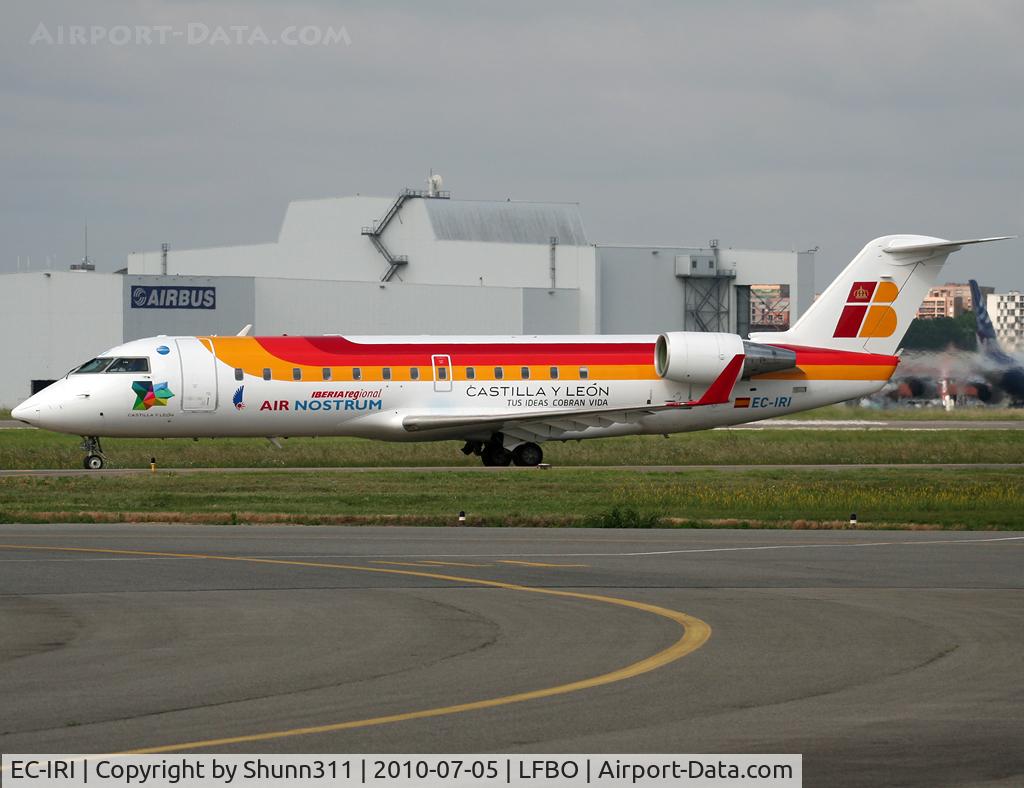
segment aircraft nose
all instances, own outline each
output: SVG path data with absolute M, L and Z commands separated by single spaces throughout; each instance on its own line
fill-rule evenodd
M 40 413 L 40 409 L 35 397 L 30 397 L 29 399 L 14 408 L 11 412 L 12 418 L 23 422 L 32 425 L 37 421 Z

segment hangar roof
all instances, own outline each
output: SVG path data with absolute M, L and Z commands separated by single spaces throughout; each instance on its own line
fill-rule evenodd
M 531 244 L 548 244 L 553 236 L 558 238 L 558 244 L 580 246 L 588 244 L 578 205 L 561 203 L 471 201 L 442 199 L 426 199 L 424 203 L 437 240 L 444 240 Z

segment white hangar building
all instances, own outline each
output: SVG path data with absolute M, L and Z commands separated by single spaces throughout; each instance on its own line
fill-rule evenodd
M 657 333 L 668 330 L 749 331 L 751 287 L 780 284 L 789 296 L 785 308 L 793 320 L 813 301 L 814 253 L 727 249 L 714 244 L 704 247 L 596 244 L 586 234 L 578 204 L 456 200 L 444 191 L 404 191 L 396 198 L 359 196 L 296 201 L 289 205 L 276 243 L 180 250 L 176 248 L 129 254 L 126 267 L 115 274 L 77 269 L 0 275 L 0 333 L 19 338 L 0 349 L 5 374 L 0 380 L 0 407 L 10 407 L 103 349 L 132 339 L 160 334 L 233 334 L 249 323 L 257 334 L 502 334 Z

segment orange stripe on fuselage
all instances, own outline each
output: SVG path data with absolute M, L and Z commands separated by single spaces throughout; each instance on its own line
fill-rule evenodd
M 777 347 L 792 350 L 797 354 L 796 368 L 754 376 L 752 380 L 847 380 L 882 381 L 890 379 L 899 362 L 899 357 L 879 354 L 861 353 L 821 348 L 812 348 L 779 344 Z
M 472 367 L 475 381 L 488 382 L 492 381 L 553 380 L 550 369 L 556 366 L 559 380 L 654 380 L 658 378 L 653 363 L 654 344 L 637 343 L 467 343 L 463 345 L 363 344 L 349 342 L 324 350 L 311 349 L 314 344 L 290 343 L 285 349 L 291 351 L 286 359 L 267 349 L 277 347 L 278 340 L 307 340 L 302 338 L 211 337 L 217 358 L 227 366 L 242 370 L 250 376 L 263 377 L 263 369 L 269 369 L 273 380 L 294 380 L 294 370 L 299 369 L 302 381 L 323 381 L 323 369 L 331 369 L 331 381 L 355 381 L 353 369 L 359 369 L 361 382 L 384 381 L 383 368 L 389 369 L 392 381 L 412 381 L 411 368 L 419 369 L 419 380 L 433 380 L 432 355 L 450 355 L 452 380 L 468 381 L 467 368 Z M 353 347 L 359 352 L 343 353 L 337 351 Z M 496 366 L 501 368 L 503 375 L 500 379 L 495 373 Z M 528 378 L 522 375 L 524 366 L 528 371 Z M 581 373 L 581 367 L 586 371 L 586 379 Z
M 753 380 L 787 380 L 802 381 L 825 380 L 849 380 L 880 381 L 889 380 L 895 369 L 896 365 L 803 365 L 795 369 L 758 375 L 751 378 Z
M 550 368 L 557 367 L 559 380 L 583 380 L 580 370 L 585 367 L 588 380 L 658 380 L 653 362 L 654 344 L 645 343 L 530 343 L 360 344 L 338 337 L 200 337 L 212 341 L 218 360 L 253 377 L 263 377 L 263 369 L 269 369 L 273 380 L 294 380 L 294 370 L 299 368 L 302 380 L 313 382 L 322 381 L 324 368 L 331 369 L 331 381 L 355 381 L 353 369 L 359 368 L 361 382 L 384 381 L 383 368 L 390 369 L 392 381 L 412 381 L 410 369 L 419 369 L 419 380 L 433 380 L 431 355 L 450 355 L 452 380 L 468 381 L 467 368 L 473 368 L 475 382 L 538 380 L 552 381 Z M 894 356 L 778 344 L 797 353 L 796 368 L 754 376 L 752 380 L 854 380 L 877 381 L 890 379 L 900 359 Z M 502 368 L 502 379 L 495 375 L 496 366 Z M 522 376 L 523 366 L 529 370 L 529 378 Z

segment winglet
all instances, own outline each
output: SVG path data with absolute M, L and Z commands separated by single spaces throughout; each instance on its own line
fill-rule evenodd
M 252 329 L 252 324 L 247 324 L 235 335 L 240 337 L 244 336 L 248 336 Z
M 745 354 L 736 354 L 699 400 L 687 402 L 686 405 L 692 407 L 721 404 L 725 404 L 729 402 L 733 390 L 741 374 L 745 358 Z

